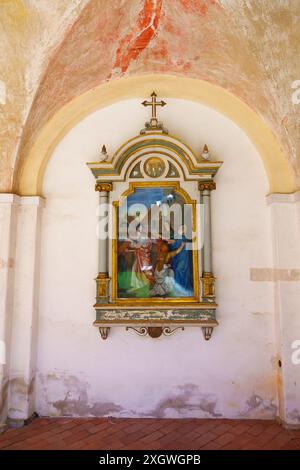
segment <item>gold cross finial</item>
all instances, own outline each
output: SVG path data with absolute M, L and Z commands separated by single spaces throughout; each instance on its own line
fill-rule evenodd
M 157 112 L 156 108 L 159 106 L 164 107 L 167 103 L 161 100 L 162 101 L 157 101 L 157 96 L 155 92 L 153 90 L 153 92 L 151 95 L 152 100 L 150 101 L 145 100 L 145 101 L 142 102 L 142 105 L 146 107 L 149 106 L 153 107 L 152 108 L 152 116 L 150 122 L 150 127 L 155 128 L 159 127 L 158 126 L 158 122 L 156 112 Z

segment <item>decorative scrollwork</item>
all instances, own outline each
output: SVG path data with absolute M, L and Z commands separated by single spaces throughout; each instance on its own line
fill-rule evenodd
M 184 330 L 184 327 L 179 327 L 171 328 L 170 326 L 160 327 L 142 327 L 136 328 L 127 326 L 126 329 L 127 330 L 131 329 L 135 331 L 138 335 L 142 336 L 146 336 L 147 334 L 152 338 L 159 338 L 162 334 L 166 336 L 171 336 L 175 331 L 179 329 Z
M 126 327 L 126 331 L 128 331 L 130 329 L 134 330 L 138 335 L 142 336 L 146 336 L 148 332 L 146 327 L 135 328 L 133 327 Z
M 184 331 L 184 327 L 180 327 L 172 328 L 168 326 L 163 328 L 163 333 L 165 336 L 169 336 L 173 334 L 178 330 L 181 329 L 183 331 Z

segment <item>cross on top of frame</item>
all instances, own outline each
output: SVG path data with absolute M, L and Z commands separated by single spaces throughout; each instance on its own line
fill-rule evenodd
M 167 104 L 166 102 L 162 100 L 158 101 L 157 98 L 157 94 L 153 91 L 151 95 L 151 101 L 144 100 L 141 104 L 146 107 L 151 106 L 152 110 L 152 116 L 150 120 L 150 122 L 146 122 L 145 127 L 146 128 L 141 131 L 141 135 L 142 134 L 148 131 L 159 131 L 164 133 L 168 133 L 168 132 L 165 128 L 164 130 L 162 123 L 159 123 L 157 117 L 157 107 L 162 107 L 166 105 Z

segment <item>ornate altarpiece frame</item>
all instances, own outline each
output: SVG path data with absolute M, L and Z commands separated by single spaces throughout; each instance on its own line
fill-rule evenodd
M 154 338 L 163 334 L 168 335 L 179 329 L 189 326 L 200 326 L 206 340 L 210 339 L 214 327 L 218 325 L 216 318 L 215 281 L 212 268 L 211 231 L 211 208 L 210 199 L 211 191 L 216 188 L 214 177 L 223 162 L 211 161 L 207 146 L 205 144 L 202 155 L 198 158 L 189 147 L 177 138 L 170 135 L 156 117 L 156 107 L 166 105 L 164 101 L 157 101 L 154 91 L 150 102 L 144 101 L 143 106 L 152 106 L 152 117 L 140 134 L 122 145 L 110 160 L 103 145 L 100 162 L 87 163 L 96 180 L 95 190 L 99 192 L 100 213 L 101 206 L 111 204 L 114 210 L 107 212 L 112 230 L 112 238 L 98 238 L 98 257 L 99 271 L 96 280 L 96 319 L 93 326 L 98 327 L 102 338 L 106 339 L 112 326 L 125 326 L 127 330 L 131 328 L 141 335 L 149 335 Z M 118 226 L 121 202 L 135 192 L 138 188 L 152 191 L 148 188 L 168 189 L 192 208 L 191 212 L 193 233 L 192 268 L 193 287 L 192 293 L 185 296 L 121 297 L 118 290 Z M 198 243 L 200 235 L 198 227 L 199 217 L 202 230 L 203 243 L 200 250 Z M 203 208 L 200 213 L 195 210 L 198 203 Z

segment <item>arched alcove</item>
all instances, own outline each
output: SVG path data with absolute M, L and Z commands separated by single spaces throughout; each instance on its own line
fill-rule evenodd
M 44 126 L 40 131 L 28 152 L 25 159 L 19 163 L 19 167 L 16 172 L 16 185 L 18 193 L 22 195 L 42 195 L 43 175 L 49 158 L 57 144 L 73 126 L 91 112 L 115 102 L 123 99 L 148 96 L 153 89 L 161 96 L 186 99 L 202 103 L 215 109 L 231 119 L 247 134 L 256 147 L 263 162 L 269 181 L 267 192 L 292 193 L 296 188 L 293 172 L 287 159 L 284 155 L 277 140 L 263 120 L 249 107 L 239 99 L 221 87 L 209 83 L 202 80 L 164 75 L 143 75 L 108 82 L 93 89 L 76 98 L 61 108 Z
M 181 417 L 245 417 L 270 418 L 276 416 L 276 393 L 272 357 L 274 353 L 273 322 L 273 284 L 250 281 L 250 269 L 270 266 L 272 262 L 269 208 L 264 197 L 268 191 L 269 182 L 259 153 L 244 131 L 227 117 L 211 108 L 190 100 L 172 98 L 167 100 L 168 105 L 160 111 L 160 118 L 171 133 L 189 144 L 197 155 L 207 143 L 213 158 L 224 162 L 216 178 L 217 190 L 212 196 L 212 211 L 214 270 L 217 279 L 218 313 L 219 325 L 209 343 L 204 341 L 199 330 L 187 328 L 171 337 L 162 339 L 141 338 L 120 328 L 114 330 L 111 340 L 100 341 L 99 334 L 91 325 L 94 314 L 91 305 L 95 295 L 93 279 L 97 270 L 96 212 L 97 202 L 93 177 L 86 165 L 87 161 L 96 161 L 103 143 L 110 154 L 114 153 L 121 144 L 135 135 L 144 126 L 145 110 L 138 99 L 124 100 L 90 113 L 68 131 L 55 148 L 38 167 L 33 164 L 32 171 L 40 167 L 40 190 L 47 200 L 43 214 L 40 277 L 39 332 L 38 341 L 37 411 L 43 415 L 101 416 L 105 415 L 128 416 Z M 27 172 L 24 168 L 24 192 Z

